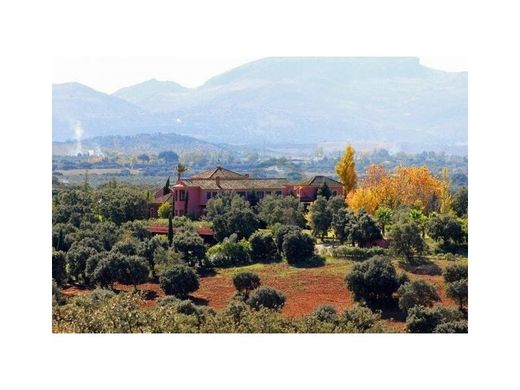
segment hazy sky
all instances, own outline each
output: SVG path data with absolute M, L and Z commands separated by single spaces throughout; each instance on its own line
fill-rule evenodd
M 55 57 L 53 63 L 53 83 L 76 81 L 106 93 L 112 93 L 118 89 L 145 81 L 154 78 L 160 80 L 169 80 L 174 81 L 186 87 L 196 87 L 201 85 L 210 78 L 245 63 L 259 59 L 258 57 L 240 57 L 197 57 L 183 58 L 161 57 Z M 466 58 L 456 57 L 420 57 L 423 65 L 438 69 L 449 71 L 467 71 L 467 65 Z

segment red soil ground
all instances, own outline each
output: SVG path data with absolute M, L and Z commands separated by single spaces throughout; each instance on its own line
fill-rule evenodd
M 200 278 L 200 288 L 191 296 L 197 304 L 205 304 L 215 309 L 221 309 L 227 306 L 235 291 L 232 281 L 232 276 L 236 273 L 248 270 L 257 273 L 260 277 L 262 285 L 275 288 L 283 292 L 286 296 L 286 303 L 281 314 L 287 317 L 297 317 L 309 314 L 318 306 L 324 304 L 334 305 L 339 312 L 355 304 L 351 293 L 345 286 L 344 277 L 351 270 L 353 263 L 342 260 L 330 260 L 324 267 L 310 268 L 297 268 L 291 267 L 284 263 L 276 264 L 258 264 L 246 267 L 218 270 L 216 275 Z M 456 306 L 455 302 L 446 297 L 444 282 L 442 275 L 420 275 L 406 272 L 411 280 L 422 279 L 435 286 L 441 298 L 441 303 L 448 306 Z M 146 283 L 138 285 L 138 289 L 151 295 L 148 299 L 144 301 L 143 307 L 151 307 L 156 304 L 157 299 L 165 295 L 157 283 Z M 406 328 L 403 319 L 392 319 L 391 313 L 386 313 L 385 326 L 390 330 L 401 332 Z M 67 297 L 88 293 L 89 290 L 73 287 L 62 290 Z M 133 286 L 115 283 L 115 289 L 123 291 L 133 291 Z M 400 316 L 396 312 L 396 317 Z

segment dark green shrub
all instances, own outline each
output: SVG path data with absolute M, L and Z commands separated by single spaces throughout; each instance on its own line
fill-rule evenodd
M 436 326 L 433 332 L 434 333 L 468 333 L 468 326 L 467 322 L 463 321 L 452 321 L 454 322 L 450 322 L 442 323 Z
M 362 263 L 355 265 L 352 272 L 346 276 L 346 280 L 347 288 L 353 293 L 355 301 L 365 301 L 368 305 L 379 306 L 384 306 L 389 304 L 392 300 L 392 294 L 400 287 L 400 281 L 393 266 L 388 258 L 381 256 L 375 256 L 370 259 Z
M 249 242 L 251 249 L 251 259 L 253 263 L 260 262 L 266 263 L 279 261 L 280 259 L 276 245 L 274 241 L 271 233 L 258 231 L 250 236 Z
M 291 232 L 302 232 L 301 228 L 297 226 L 293 225 L 281 225 L 276 227 L 274 231 L 273 236 L 275 243 L 279 253 L 282 254 L 283 252 L 283 242 L 285 238 L 286 235 Z
M 168 295 L 159 300 L 158 304 L 161 306 L 177 305 L 181 300 L 174 296 Z
M 427 307 L 431 307 L 433 303 L 440 300 L 440 298 L 434 287 L 428 283 L 422 280 L 416 280 L 404 284 L 398 289 L 399 299 L 399 308 L 405 313 L 414 306 L 419 305 Z
M 468 266 L 463 264 L 455 264 L 447 266 L 443 272 L 444 279 L 446 283 L 454 282 L 463 279 L 467 279 L 468 277 Z
M 53 250 L 52 255 L 52 277 L 60 287 L 65 282 L 66 278 L 66 252 Z
M 251 292 L 251 293 L 246 302 L 250 307 L 256 310 L 263 308 L 275 310 L 280 310 L 283 308 L 286 299 L 284 294 L 277 290 L 272 288 L 266 287 L 261 287 Z
M 337 313 L 336 308 L 332 305 L 324 304 L 316 308 L 312 314 L 312 316 L 316 318 L 318 321 L 334 323 L 337 319 Z
M 208 249 L 208 260 L 210 265 L 214 267 L 229 267 L 240 266 L 250 264 L 250 246 L 247 241 L 243 240 L 237 242 L 237 239 L 234 235 L 228 238 L 227 238 L 221 243 L 215 245 Z
M 420 227 L 412 222 L 395 225 L 390 232 L 391 240 L 390 250 L 398 256 L 402 256 L 410 261 L 416 256 L 422 255 L 426 249 L 424 241 L 422 237 Z
M 468 279 L 462 279 L 452 282 L 446 284 L 446 292 L 447 296 L 457 301 L 461 310 L 463 310 L 463 305 L 467 304 L 468 298 Z
M 190 266 L 194 266 L 198 262 L 200 267 L 202 267 L 202 261 L 205 257 L 206 253 L 206 247 L 202 238 L 194 231 L 182 229 L 175 234 L 173 238 L 173 245 L 176 251 L 182 254 L 183 258 Z
M 363 260 L 379 255 L 383 256 L 388 254 L 388 249 L 377 247 L 365 248 L 342 245 L 335 248 L 332 248 L 331 253 L 333 257 L 340 258 L 345 258 L 355 260 Z
M 66 259 L 67 264 L 66 266 L 68 275 L 73 278 L 74 281 L 82 283 L 85 282 L 85 269 L 88 258 L 98 253 L 95 249 L 89 247 L 77 246 L 73 245 L 67 254 Z
M 52 305 L 61 305 L 65 303 L 65 299 L 62 294 L 55 280 L 53 278 L 52 283 Z
M 188 300 L 182 300 L 175 305 L 175 308 L 177 312 L 182 314 L 189 315 L 199 314 L 199 309 L 192 301 Z
M 166 294 L 184 298 L 191 292 L 196 291 L 199 287 L 199 277 L 193 269 L 187 266 L 177 265 L 166 271 L 159 278 L 160 287 L 164 290 Z
M 410 333 L 432 333 L 438 325 L 445 323 L 462 320 L 462 315 L 459 310 L 449 309 L 441 306 L 437 306 L 433 308 L 426 308 L 423 306 L 415 306 L 409 310 L 406 320 L 407 330 Z
M 107 300 L 108 300 L 116 296 L 115 292 L 111 290 L 99 288 L 95 288 L 89 295 L 90 299 L 94 302 L 101 302 Z
M 347 327 L 356 329 L 356 331 L 361 332 L 365 332 L 373 328 L 376 323 L 380 321 L 381 317 L 379 313 L 375 313 L 367 307 L 360 306 L 356 306 L 352 308 L 345 310 L 341 317 L 341 322 Z
M 302 232 L 293 231 L 286 234 L 284 238 L 282 246 L 284 255 L 286 259 L 289 264 L 295 264 L 302 263 L 309 259 L 313 257 L 314 253 L 314 241 L 311 237 L 307 235 Z
M 248 295 L 250 291 L 254 290 L 260 286 L 260 279 L 258 275 L 252 272 L 242 272 L 233 276 L 233 284 L 238 292 Z

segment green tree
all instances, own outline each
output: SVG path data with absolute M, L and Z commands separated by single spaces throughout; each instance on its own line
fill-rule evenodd
M 437 241 L 442 241 L 442 245 L 445 247 L 451 244 L 457 244 L 464 241 L 465 237 L 464 231 L 462 225 L 453 215 L 447 214 L 438 214 L 431 217 L 428 222 L 427 229 L 428 235 Z
M 458 217 L 462 217 L 467 216 L 468 212 L 468 191 L 467 187 L 463 187 L 458 190 L 454 196 L 452 204 L 452 207 Z
M 161 275 L 159 279 L 160 287 L 164 290 L 166 294 L 176 296 L 180 298 L 186 298 L 189 293 L 196 291 L 199 287 L 199 278 L 195 271 L 190 267 L 181 265 L 177 265 L 168 270 Z
M 258 275 L 252 272 L 241 272 L 234 275 L 233 278 L 233 284 L 238 292 L 244 294 L 247 299 L 251 291 L 257 289 L 261 285 L 260 279 Z
M 288 263 L 293 265 L 295 264 L 302 263 L 309 259 L 313 257 L 314 253 L 314 240 L 303 232 L 295 231 L 291 231 L 285 235 L 282 246 L 284 255 Z
M 357 222 L 355 215 L 348 209 L 344 207 L 340 209 L 332 215 L 332 219 L 331 226 L 334 232 L 335 236 L 340 242 L 342 244 L 351 238 L 351 234 L 353 230 L 353 226 L 355 226 Z
M 259 203 L 257 207 L 260 220 L 264 221 L 267 226 L 271 226 L 279 223 L 285 225 L 295 225 L 303 228 L 306 224 L 303 206 L 296 197 L 288 196 L 284 197 L 276 195 L 270 195 L 263 198 Z
M 359 264 L 354 265 L 352 272 L 347 275 L 346 280 L 347 287 L 353 294 L 355 301 L 363 301 L 372 306 L 384 306 L 392 302 L 392 294 L 397 291 L 400 286 L 400 282 L 395 269 L 388 258 L 381 256 L 375 256 Z
M 462 311 L 464 310 L 464 306 L 468 301 L 468 279 L 462 279 L 457 281 L 451 282 L 446 284 L 446 292 L 447 296 L 457 301 L 459 305 L 460 310 Z
M 251 292 L 246 302 L 252 309 L 258 310 L 264 308 L 279 311 L 283 308 L 286 299 L 284 294 L 277 290 L 272 288 L 266 287 L 259 287 Z
M 357 243 L 360 247 L 365 247 L 371 243 L 372 241 L 381 239 L 382 237 L 381 231 L 371 216 L 363 209 L 361 209 L 356 217 L 356 223 L 348 227 L 350 231 L 349 232 L 353 243 Z
M 446 267 L 443 272 L 444 279 L 446 283 L 449 283 L 468 278 L 468 266 L 464 264 L 454 264 Z
M 385 234 L 385 230 L 386 226 L 390 224 L 392 221 L 393 212 L 392 211 L 389 207 L 381 206 L 376 210 L 375 217 L 378 223 L 381 228 L 382 235 L 384 238 Z
M 259 224 L 259 220 L 255 213 L 251 210 L 249 203 L 236 194 L 223 194 L 215 198 L 209 200 L 206 207 L 207 211 L 207 217 L 213 224 L 213 229 L 215 233 L 215 238 L 219 241 L 221 241 L 235 233 L 239 239 L 244 238 L 249 238 L 258 228 Z
M 280 256 L 273 238 L 272 233 L 258 231 L 253 233 L 249 239 L 251 250 L 251 259 L 253 263 L 260 262 L 275 262 L 280 260 Z
M 428 308 L 418 305 L 420 306 L 415 306 L 409 309 L 406 320 L 407 332 L 412 333 L 434 333 L 439 327 L 443 327 L 448 323 L 458 322 L 462 320 L 462 316 L 459 311 L 440 306 L 437 306 L 432 308 Z
M 391 232 L 391 243 L 390 248 L 396 255 L 405 257 L 409 261 L 413 260 L 414 257 L 423 254 L 425 250 L 425 244 L 420 232 L 419 227 L 414 223 L 402 223 L 394 225 L 394 226 Z
M 163 188 L 163 196 L 164 196 L 170 193 L 171 192 L 170 187 L 170 178 L 169 176 Z
M 317 237 L 321 236 L 322 241 L 326 235 L 331 225 L 332 220 L 332 216 L 328 205 L 327 199 L 319 195 L 316 200 L 310 205 L 309 210 L 309 220 L 312 231 L 313 236 Z
M 317 196 L 319 196 L 323 197 L 327 200 L 332 197 L 332 192 L 330 188 L 326 182 L 324 181 L 322 185 L 318 188 L 317 192 Z
M 416 280 L 414 281 L 405 283 L 398 289 L 399 301 L 399 307 L 405 314 L 408 310 L 417 305 L 421 305 L 427 307 L 431 307 L 434 302 L 440 301 L 440 297 L 434 287 L 430 284 L 422 280 Z
M 193 231 L 189 230 L 180 230 L 174 237 L 173 242 L 173 246 L 175 250 L 182 254 L 183 259 L 191 266 L 195 266 L 197 261 L 200 267 L 204 266 L 202 262 L 205 257 L 206 251 L 206 247 L 203 240 L 200 235 Z
M 187 167 L 183 164 L 182 163 L 178 163 L 176 168 L 177 180 L 178 181 L 182 180 L 181 179 L 182 174 L 186 172 L 187 171 Z
M 302 229 L 300 227 L 293 225 L 280 225 L 282 226 L 277 226 L 273 233 L 273 237 L 277 248 L 279 253 L 282 254 L 283 252 L 283 242 L 285 238 L 286 235 L 291 232 L 302 232 Z
M 65 282 L 66 278 L 66 252 L 53 250 L 52 255 L 52 277 L 60 287 Z
M 168 216 L 168 239 L 169 247 L 172 247 L 173 239 L 173 225 L 172 218 L 172 214 L 171 212 Z

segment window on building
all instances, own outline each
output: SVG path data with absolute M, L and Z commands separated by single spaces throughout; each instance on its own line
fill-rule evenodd
M 212 195 L 211 192 L 207 191 L 209 192 L 206 192 L 206 198 L 207 200 L 211 199 Z
M 264 197 L 264 191 L 258 191 L 256 194 L 259 199 L 265 198 Z
M 213 192 L 212 195 L 212 197 L 216 198 L 215 197 L 217 196 L 217 192 Z
M 281 196 L 282 195 L 282 191 L 275 191 L 275 195 L 277 195 Z
M 185 199 L 185 192 L 184 190 L 180 190 L 179 193 L 179 197 L 180 201 L 184 201 Z
M 265 194 L 266 196 L 271 195 L 271 191 L 266 191 Z

